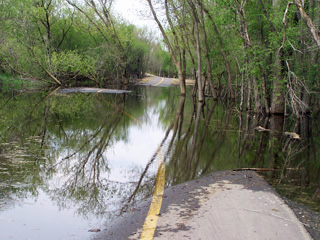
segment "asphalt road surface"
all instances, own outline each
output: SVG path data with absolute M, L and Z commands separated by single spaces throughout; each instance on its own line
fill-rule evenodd
M 214 173 L 200 179 L 174 186 L 167 189 L 161 194 L 162 200 L 161 209 L 155 218 L 150 218 L 151 211 L 150 206 L 154 200 L 148 199 L 140 203 L 133 208 L 128 210 L 125 214 L 92 238 L 97 240 L 106 239 L 167 239 L 224 239 L 235 239 L 239 240 L 246 239 L 270 239 L 274 240 L 293 239 L 312 239 L 302 223 L 298 220 L 293 212 L 278 195 L 271 186 L 267 184 L 263 178 L 251 171 L 223 171 Z M 156 225 L 156 229 L 150 229 L 152 225 Z M 153 224 L 148 224 L 149 220 Z
M 154 86 L 159 87 L 167 87 L 177 85 L 175 82 L 176 81 L 172 78 L 167 78 L 155 76 L 150 76 L 152 77 L 148 77 L 144 79 L 143 80 L 143 81 L 138 84 L 141 85 Z

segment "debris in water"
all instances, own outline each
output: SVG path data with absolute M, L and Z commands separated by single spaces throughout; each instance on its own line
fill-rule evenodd
M 296 139 L 300 140 L 301 139 L 299 135 L 297 133 L 293 132 L 285 132 L 285 135 L 290 136 L 290 138 Z
M 264 132 L 266 131 L 270 132 L 272 130 L 268 129 L 264 128 L 264 127 L 259 126 L 254 129 L 260 132 Z

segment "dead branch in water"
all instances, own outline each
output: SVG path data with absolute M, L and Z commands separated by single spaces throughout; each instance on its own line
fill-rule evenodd
M 265 171 L 263 172 L 270 171 L 280 171 L 280 169 L 264 168 L 239 168 L 237 169 L 233 169 L 233 171 Z

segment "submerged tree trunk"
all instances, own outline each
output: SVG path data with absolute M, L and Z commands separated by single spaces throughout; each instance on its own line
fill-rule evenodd
M 272 130 L 270 134 L 270 141 L 272 145 L 272 158 L 270 158 L 269 166 L 275 169 L 279 169 L 281 167 L 282 161 L 281 155 L 282 153 L 282 140 L 283 130 L 284 120 L 284 116 L 278 115 L 272 115 L 270 119 L 270 127 L 269 125 L 270 130 Z
M 261 104 L 260 100 L 259 91 L 257 80 L 254 76 L 252 77 L 254 96 L 255 102 L 255 106 L 254 111 L 257 113 L 261 113 Z

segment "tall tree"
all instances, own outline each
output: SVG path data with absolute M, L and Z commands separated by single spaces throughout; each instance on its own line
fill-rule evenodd
M 164 6 L 166 14 L 166 19 L 168 22 L 171 31 L 173 35 L 173 40 L 170 40 L 163 26 L 163 25 L 159 19 L 157 13 L 156 13 L 154 8 L 154 4 L 151 0 L 147 0 L 149 6 L 153 17 L 157 24 L 161 32 L 165 42 L 169 50 L 171 56 L 177 69 L 179 77 L 180 88 L 182 96 L 186 94 L 186 90 L 185 77 L 183 67 L 183 59 L 181 46 L 179 44 L 179 37 L 178 39 L 176 28 L 172 22 L 170 13 L 168 0 L 164 0 Z

